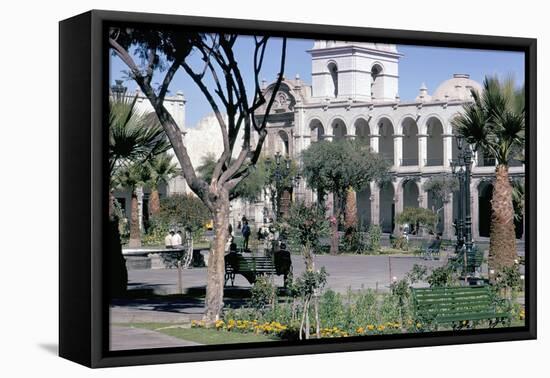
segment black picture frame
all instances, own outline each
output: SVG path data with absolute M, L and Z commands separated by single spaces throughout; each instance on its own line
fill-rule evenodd
M 537 334 L 536 271 L 536 137 L 537 39 L 479 35 L 459 34 L 259 21 L 93 10 L 60 22 L 59 85 L 60 202 L 59 265 L 59 356 L 90 367 L 102 367 L 243 358 L 381 349 L 535 339 Z M 167 27 L 248 33 L 266 33 L 270 35 L 315 39 L 348 40 L 498 50 L 525 52 L 525 72 L 527 139 L 525 171 L 526 193 L 526 293 L 525 302 L 527 318 L 524 327 L 415 334 L 391 335 L 362 338 L 307 340 L 299 343 L 283 342 L 187 347 L 113 352 L 108 350 L 108 306 L 104 303 L 106 278 L 103 252 L 107 213 L 107 182 L 104 169 L 106 165 L 106 136 L 104 123 L 108 107 L 108 62 L 106 56 L 106 28 L 112 22 L 145 24 Z

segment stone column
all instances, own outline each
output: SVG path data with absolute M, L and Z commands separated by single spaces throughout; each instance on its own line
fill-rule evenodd
M 452 134 L 444 134 L 442 135 L 443 141 L 443 166 L 446 167 L 450 167 L 450 161 L 452 158 L 452 148 L 453 138 Z
M 427 139 L 428 135 L 424 134 L 419 134 L 418 137 L 418 165 L 420 169 L 424 167 L 426 165 L 427 155 Z
M 425 177 L 424 179 L 423 177 L 420 182 L 420 185 L 416 185 L 419 186 L 419 196 L 418 201 L 419 207 L 424 208 L 428 208 L 428 193 L 424 188 L 424 184 L 426 181 Z
M 371 181 L 370 185 L 371 197 L 370 196 L 371 212 L 371 224 L 374 224 L 379 225 L 380 223 L 380 189 L 377 183 Z
M 326 195 L 326 203 L 328 215 L 333 216 L 334 214 L 334 197 L 333 193 L 330 193 Z
M 370 138 L 370 147 L 374 153 L 378 153 L 379 151 L 379 141 L 380 135 L 371 135 Z
M 401 161 L 403 157 L 402 148 L 402 143 L 403 135 L 401 134 L 394 134 L 394 167 L 398 167 L 401 166 Z
M 479 166 L 479 160 L 478 162 L 479 155 L 480 154 L 476 151 L 473 152 L 472 164 L 472 168 Z
M 470 189 L 471 197 L 470 201 L 471 207 L 472 229 L 472 237 L 474 241 L 479 239 L 480 235 L 479 234 L 479 197 L 478 188 L 480 181 L 479 179 L 472 179 L 471 182 Z
M 402 212 L 403 212 L 403 205 L 404 201 L 403 194 L 404 194 L 402 186 L 402 180 L 395 180 L 397 181 L 392 183 L 394 187 L 394 194 L 395 214 L 396 216 Z

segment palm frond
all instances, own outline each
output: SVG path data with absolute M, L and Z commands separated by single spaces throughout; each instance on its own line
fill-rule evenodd
M 117 166 L 126 166 L 133 162 L 143 163 L 147 160 L 157 155 L 165 152 L 169 150 L 170 144 L 165 135 L 164 130 L 154 113 L 147 113 L 139 112 L 136 107 L 136 102 L 137 96 L 132 99 L 111 99 L 110 103 L 109 126 L 109 162 L 111 175 Z
M 517 89 L 512 75 L 502 81 L 496 76 L 488 77 L 484 80 L 482 94 L 472 90 L 473 102 L 463 105 L 463 112 L 451 122 L 456 133 L 461 136 L 478 151 L 482 151 L 497 160 L 498 164 L 508 165 L 511 159 L 516 158 L 517 153 L 525 148 L 525 109 L 524 88 Z

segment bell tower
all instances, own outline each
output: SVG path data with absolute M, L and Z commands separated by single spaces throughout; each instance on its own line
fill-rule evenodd
M 399 59 L 402 55 L 397 50 L 396 45 L 375 43 L 340 41 L 330 41 L 316 40 L 312 49 L 308 51 L 312 57 L 312 97 L 319 99 L 351 100 L 374 102 L 395 101 L 398 91 L 398 67 Z

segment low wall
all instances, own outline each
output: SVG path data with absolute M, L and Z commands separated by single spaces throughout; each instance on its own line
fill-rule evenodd
M 123 250 L 123 255 L 126 261 L 127 270 L 167 269 L 173 269 L 177 268 L 177 261 L 183 252 L 174 252 L 167 250 L 134 249 L 133 249 Z M 209 250 L 193 250 L 193 258 L 191 264 L 192 267 L 202 267 L 207 266 Z

